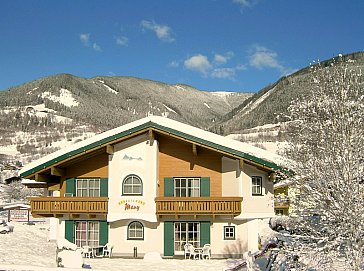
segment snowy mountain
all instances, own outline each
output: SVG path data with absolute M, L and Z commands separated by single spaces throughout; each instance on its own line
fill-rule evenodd
M 201 91 L 190 86 L 180 84 L 172 85 L 154 81 L 130 77 L 108 77 L 100 76 L 93 78 L 82 78 L 67 74 L 59 74 L 40 79 L 0 92 L 0 163 L 8 163 L 14 160 L 25 163 L 46 154 L 95 134 L 150 115 L 164 116 L 205 129 L 213 124 L 239 104 L 252 95 L 251 93 L 215 92 Z
M 253 94 L 246 93 L 217 93 L 205 91 L 201 91 L 189 86 L 180 84 L 172 85 L 154 81 L 130 77 L 108 77 L 82 78 L 67 74 L 58 74 L 58 75 L 46 77 L 29 83 L 0 92 L 0 108 L 6 111 L 7 107 L 30 106 L 32 107 L 42 105 L 51 110 L 56 111 L 58 115 L 97 126 L 106 130 L 149 115 L 155 115 L 164 116 L 203 128 L 207 128 L 222 116 L 226 114 Z
M 287 109 L 293 100 L 300 99 L 305 99 L 308 90 L 312 87 L 314 82 L 311 82 L 310 69 L 315 65 L 311 65 L 288 76 L 283 77 L 273 84 L 266 87 L 245 101 L 226 115 L 209 130 L 226 134 L 244 133 L 244 130 L 268 124 L 275 124 L 288 121 L 286 117 Z M 364 51 L 350 54 L 344 56 L 340 55 L 332 59 L 321 62 L 321 65 L 327 69 L 331 69 L 333 62 L 348 64 L 350 69 L 364 70 Z M 364 76 L 362 72 L 361 76 Z
M 14 163 L 18 162 L 23 164 L 36 159 L 43 155 L 101 132 L 149 115 L 163 116 L 223 135 L 235 134 L 231 137 L 268 149 L 277 150 L 276 141 L 284 142 L 284 137 L 287 108 L 294 99 L 304 99 L 307 91 L 313 85 L 309 76 L 310 66 L 278 80 L 279 81 L 264 88 L 257 93 L 211 92 L 199 90 L 187 85 L 179 84 L 172 85 L 159 82 L 131 77 L 114 77 L 100 76 L 92 78 L 82 78 L 67 74 L 60 74 L 43 78 L 0 92 L 0 164 Z M 359 52 L 320 62 L 329 70 L 333 61 L 349 63 L 352 69 L 364 69 L 364 52 Z

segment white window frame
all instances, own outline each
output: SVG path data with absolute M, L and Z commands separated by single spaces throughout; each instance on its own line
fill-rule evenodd
M 98 178 L 84 178 L 80 179 L 76 179 L 76 197 L 100 197 L 100 179 Z
M 174 180 L 174 197 L 200 197 L 201 193 L 201 178 L 197 177 L 175 177 Z
M 184 246 L 187 242 L 191 244 L 195 247 L 200 247 L 200 239 L 201 229 L 200 222 L 194 222 L 185 221 L 181 222 L 174 222 L 174 250 L 176 255 L 183 255 L 184 251 Z
M 127 231 L 127 240 L 144 240 L 144 226 L 141 222 L 137 221 L 132 221 L 132 222 L 128 224 Z
M 251 176 L 251 182 L 252 196 L 262 196 L 263 194 L 263 177 L 261 176 L 253 175 L 255 176 Z M 260 180 L 260 184 L 254 183 L 256 180 Z
M 75 221 L 75 244 L 79 247 L 87 246 L 94 247 L 98 247 L 99 245 L 100 228 L 100 224 L 99 221 Z M 83 227 L 78 227 L 79 224 L 83 225 Z
M 235 240 L 235 226 L 224 226 L 224 240 Z
M 134 174 L 129 174 L 123 179 L 122 186 L 122 195 L 125 196 L 131 195 L 132 196 L 142 196 L 143 194 L 143 182 L 141 178 L 138 175 Z M 131 192 L 127 192 L 125 191 L 129 189 L 125 189 L 127 188 L 131 188 Z M 131 183 L 125 183 L 129 181 L 130 179 L 131 181 Z

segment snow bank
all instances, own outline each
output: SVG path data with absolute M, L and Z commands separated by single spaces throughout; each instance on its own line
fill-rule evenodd
M 270 228 L 269 223 L 269 219 L 261 219 L 260 221 L 259 219 L 257 223 L 258 231 L 261 243 L 263 245 L 268 242 L 268 241 L 273 240 L 278 236 L 278 233 Z
M 147 261 L 160 262 L 162 261 L 162 259 L 159 253 L 157 252 L 150 252 L 145 254 L 143 260 Z
M 5 234 L 0 234 L 0 270 L 12 270 L 15 268 L 4 268 L 3 264 L 7 266 L 16 265 L 22 265 L 26 266 L 26 269 L 21 268 L 16 270 L 32 270 L 28 267 L 34 265 L 40 267 L 56 267 L 56 244 L 47 242 L 48 230 L 48 225 L 43 223 L 38 223 L 35 225 L 28 225 L 25 223 L 17 222 L 13 222 L 14 228 L 13 233 Z
M 61 268 L 56 268 L 56 244 L 47 241 L 49 224 L 43 223 L 36 223 L 36 225 L 29 225 L 18 222 L 14 222 L 14 232 L 11 234 L 4 234 L 0 235 L 0 270 L 60 270 L 64 271 L 77 270 L 87 270 L 85 269 Z M 197 271 L 221 271 L 225 265 L 226 260 L 191 260 L 169 259 L 162 259 L 154 252 L 146 254 L 146 260 L 138 259 L 106 258 L 94 258 L 90 259 L 86 258 L 82 259 L 85 265 L 89 266 L 94 270 L 104 270 L 117 271 L 122 270 L 145 271 L 188 271 L 192 270 Z
M 57 102 L 64 105 L 69 107 L 78 106 L 79 104 L 80 103 L 76 101 L 69 90 L 62 88 L 60 90 L 60 95 L 58 96 L 56 96 L 47 91 L 48 92 L 43 92 L 41 95 L 42 98 L 46 98 L 54 102 Z

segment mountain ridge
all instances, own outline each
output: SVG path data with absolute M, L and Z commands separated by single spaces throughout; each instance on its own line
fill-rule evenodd
M 220 119 L 221 120 L 210 128 L 211 131 L 219 132 L 225 134 L 238 133 L 246 129 L 267 124 L 273 124 L 288 121 L 286 117 L 287 113 L 287 109 L 292 102 L 297 99 L 303 99 L 309 89 L 313 86 L 311 81 L 310 71 L 319 65 L 324 68 L 329 69 L 334 65 L 337 66 L 347 65 L 352 69 L 359 69 L 364 70 L 364 52 L 356 52 L 346 55 L 340 55 L 330 59 L 320 62 L 316 62 L 292 74 L 281 78 L 276 82 L 265 87 L 261 90 L 253 95 Z
M 276 82 L 265 87 L 257 93 L 221 92 L 202 91 L 185 84 L 168 84 L 161 82 L 129 76 L 98 76 L 90 78 L 84 78 L 65 73 L 41 78 L 4 91 L 0 91 L 0 165 L 12 160 L 24 163 L 37 159 L 43 155 L 101 132 L 150 115 L 164 116 L 188 124 L 223 135 L 249 133 L 253 127 L 279 123 L 287 121 L 285 115 L 291 102 L 296 99 L 303 99 L 307 91 L 311 86 L 309 74 L 311 68 L 318 64 L 306 67 L 290 75 L 282 77 Z M 345 64 L 357 69 L 364 69 L 364 52 L 358 52 L 323 61 L 319 64 L 330 70 L 333 62 Z M 270 134 L 263 135 L 265 139 L 274 140 L 282 134 L 278 125 L 275 129 L 273 138 Z M 258 128 L 259 134 L 265 128 Z M 246 135 L 240 139 L 250 137 Z

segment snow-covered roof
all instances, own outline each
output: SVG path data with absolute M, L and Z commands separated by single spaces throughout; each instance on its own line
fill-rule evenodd
M 22 179 L 21 182 L 21 184 L 26 185 L 30 185 L 34 184 L 35 185 L 43 184 L 47 184 L 46 182 L 34 181 L 36 180 L 28 179 Z
M 246 143 L 227 138 L 183 123 L 167 118 L 155 116 L 149 116 L 102 133 L 45 156 L 23 167 L 19 172 L 21 177 L 28 177 L 35 173 L 53 165 L 61 162 L 72 157 L 94 149 L 97 149 L 116 142 L 134 133 L 145 131 L 150 129 L 166 133 L 173 136 L 178 137 L 201 146 L 207 147 L 251 162 L 273 170 L 285 170 L 279 166 L 283 164 L 284 160 L 281 156 L 253 146 Z
M 11 203 L 7 204 L 0 206 L 0 210 L 7 210 L 20 209 L 24 209 L 28 210 L 32 207 L 31 206 L 26 204 L 20 203 Z
M 290 186 L 295 183 L 295 180 L 291 178 L 289 178 L 284 180 L 283 180 L 274 184 L 274 189 L 276 189 Z

